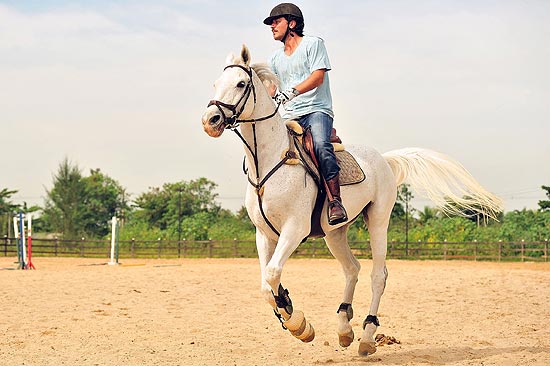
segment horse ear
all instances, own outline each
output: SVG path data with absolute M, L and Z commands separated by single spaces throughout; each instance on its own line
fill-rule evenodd
M 245 66 L 249 66 L 250 62 L 250 54 L 249 50 L 246 45 L 243 44 L 242 46 L 241 53 L 241 57 L 245 65 Z
M 226 62 L 225 60 L 226 65 L 230 65 L 236 63 L 234 62 L 235 58 L 235 55 L 232 53 L 230 53 L 226 58 Z

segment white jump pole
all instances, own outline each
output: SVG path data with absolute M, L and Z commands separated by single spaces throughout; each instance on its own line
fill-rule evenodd
M 22 264 L 22 256 L 21 245 L 19 235 L 19 229 L 17 216 L 14 216 L 13 219 L 14 236 L 16 239 L 16 243 L 18 259 L 19 266 L 23 265 Z
M 14 236 L 16 238 L 20 237 L 19 236 L 19 231 L 17 217 L 13 217 Z
M 112 229 L 111 238 L 111 245 L 110 260 L 109 265 L 115 265 L 119 264 L 115 261 L 114 255 L 115 256 L 116 233 L 116 231 L 117 221 L 116 216 L 113 216 L 111 220 Z

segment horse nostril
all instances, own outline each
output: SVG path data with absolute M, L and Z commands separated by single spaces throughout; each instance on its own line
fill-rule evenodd
M 213 125 L 217 124 L 219 122 L 220 118 L 220 116 L 218 115 L 214 115 L 216 116 L 211 117 L 209 121 L 210 124 Z

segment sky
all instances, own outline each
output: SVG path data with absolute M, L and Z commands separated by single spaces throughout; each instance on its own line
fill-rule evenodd
M 261 22 L 278 2 L 250 0 L 186 0 L 126 1 L 0 0 L 0 187 L 18 191 L 12 202 L 42 205 L 59 165 L 66 158 L 80 167 L 84 175 L 97 168 L 120 183 L 134 198 L 155 186 L 205 177 L 218 184 L 219 204 L 236 212 L 243 204 L 247 181 L 242 172 L 243 147 L 235 134 L 227 133 L 215 140 L 202 131 L 201 116 L 214 93 L 213 82 L 221 74 L 227 54 L 239 52 L 242 44 L 249 46 L 253 62 L 264 62 L 281 44 L 272 39 L 269 28 Z M 550 185 L 550 1 L 540 0 L 365 0 L 349 1 L 307 0 L 296 2 L 305 15 L 305 33 L 324 38 L 332 66 L 330 74 L 336 127 L 345 144 L 367 144 L 382 152 L 405 147 L 422 147 L 440 151 L 460 161 L 485 188 L 505 199 L 505 211 L 538 208 L 537 201 L 546 198 L 540 185 Z M 431 203 L 417 196 L 412 202 L 418 209 Z

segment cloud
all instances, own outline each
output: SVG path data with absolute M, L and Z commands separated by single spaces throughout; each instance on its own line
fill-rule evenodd
M 264 61 L 280 43 L 274 41 L 261 21 L 271 8 L 263 2 L 239 0 L 235 2 L 165 0 L 157 2 L 69 2 L 55 7 L 44 3 L 32 12 L 16 1 L 14 6 L 0 5 L 0 118 L 3 134 L 25 137 L 27 169 L 21 169 L 11 156 L 0 156 L 1 167 L 11 172 L 3 184 L 31 196 L 42 193 L 59 161 L 68 156 L 85 168 L 100 168 L 136 194 L 153 185 L 205 176 L 220 184 L 219 191 L 222 196 L 241 196 L 247 180 L 240 173 L 243 151 L 237 139 L 230 135 L 212 141 L 201 131 L 200 116 L 213 93 L 212 83 L 221 73 L 227 53 L 239 51 L 242 43 L 249 45 L 254 63 Z M 539 155 L 539 163 L 549 163 L 550 152 L 546 143 L 550 75 L 546 65 L 550 63 L 550 49 L 542 46 L 550 35 L 547 8 L 504 2 L 493 8 L 487 3 L 379 1 L 341 3 L 323 0 L 303 0 L 307 33 L 319 35 L 326 40 L 333 68 L 330 74 L 336 113 L 336 126 L 346 143 L 370 144 L 382 151 L 412 145 L 437 148 L 463 162 L 490 189 L 512 190 L 527 183 L 509 177 L 512 165 L 519 172 L 523 163 Z M 544 183 L 548 175 L 534 167 L 520 177 L 535 187 Z M 2 143 L 5 151 L 21 151 L 21 140 L 12 138 Z M 518 131 L 525 131 L 525 136 L 518 138 Z

